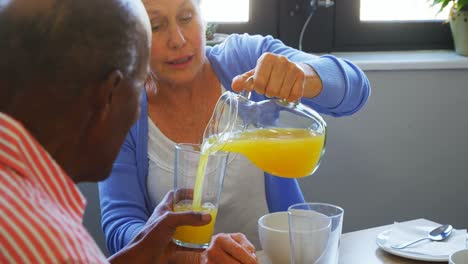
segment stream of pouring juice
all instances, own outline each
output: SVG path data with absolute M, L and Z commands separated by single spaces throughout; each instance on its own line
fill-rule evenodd
M 321 157 L 326 136 L 304 129 L 278 128 L 268 128 L 243 131 L 226 135 L 221 139 L 211 138 L 203 142 L 202 147 L 202 154 L 198 167 L 191 208 L 183 207 L 184 209 L 202 212 L 209 212 L 212 216 L 212 222 L 205 227 L 185 227 L 187 232 L 191 231 L 190 235 L 185 235 L 184 241 L 188 242 L 193 241 L 205 241 L 209 244 L 213 229 L 214 221 L 216 217 L 217 210 L 206 208 L 211 206 L 201 205 L 202 193 L 206 164 L 209 155 L 218 151 L 233 152 L 239 153 L 244 155 L 259 168 L 267 172 L 277 176 L 289 178 L 298 178 L 308 176 L 314 171 Z M 176 234 L 179 233 L 180 228 L 177 228 Z

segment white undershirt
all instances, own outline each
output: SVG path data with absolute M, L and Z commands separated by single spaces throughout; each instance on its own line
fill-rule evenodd
M 229 156 L 228 164 L 223 186 L 218 214 L 215 226 L 215 233 L 230 233 L 239 232 L 244 233 L 251 242 L 259 249 L 257 219 L 268 212 L 265 195 L 264 172 L 256 167 L 242 155 L 231 153 Z M 148 146 L 149 168 L 147 183 L 148 193 L 153 206 L 154 207 L 160 202 L 167 192 L 173 189 L 174 161 L 174 149 L 175 143 L 165 136 L 148 117 Z

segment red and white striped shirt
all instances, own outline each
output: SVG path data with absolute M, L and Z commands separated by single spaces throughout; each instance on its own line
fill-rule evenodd
M 86 201 L 76 186 L 68 176 L 22 125 L 12 118 L 0 112 L 0 263 L 108 263 L 106 259 L 95 242 L 82 224 L 85 205 Z

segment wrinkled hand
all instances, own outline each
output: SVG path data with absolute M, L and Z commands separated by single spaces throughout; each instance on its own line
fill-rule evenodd
M 206 250 L 199 252 L 192 251 L 194 250 L 178 248 L 169 260 L 169 263 L 173 264 L 180 263 L 213 264 L 217 263 L 230 264 L 253 264 L 258 263 L 255 253 L 255 247 L 247 239 L 244 234 L 237 233 L 226 234 L 222 233 L 214 236 L 210 245 Z
M 152 215 L 142 230 L 129 244 L 129 245 L 114 255 L 108 260 L 112 263 L 157 263 L 162 259 L 166 259 L 167 249 L 171 243 L 172 237 L 177 226 L 188 225 L 199 226 L 208 224 L 211 220 L 210 214 L 187 211 L 185 212 L 172 212 L 173 194 L 171 190 L 164 198 L 154 211 Z
M 240 233 L 234 233 L 232 234 L 218 234 L 213 237 L 212 242 L 210 246 L 206 251 L 202 253 L 202 259 L 207 261 L 201 263 L 227 263 L 225 264 L 234 263 L 243 263 L 248 264 L 253 263 L 257 263 L 257 259 L 255 253 L 255 248 L 245 236 L 244 234 Z
M 322 84 L 320 79 L 311 66 L 301 63 L 296 63 L 289 60 L 284 56 L 271 53 L 264 53 L 258 60 L 255 68 L 241 75 L 237 76 L 233 79 L 232 86 L 233 90 L 237 92 L 245 90 L 250 91 L 255 90 L 257 93 L 264 94 L 268 97 L 277 97 L 291 102 L 299 99 L 304 96 L 310 98 L 317 96 L 322 91 Z M 249 79 L 252 75 L 254 77 Z

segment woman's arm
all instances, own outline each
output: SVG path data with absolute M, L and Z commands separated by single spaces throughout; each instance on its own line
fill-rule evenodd
M 136 142 L 136 135 L 137 125 L 135 125 L 128 135 L 114 164 L 112 172 L 110 177 L 104 181 L 99 183 L 99 188 L 101 211 L 101 222 L 103 230 L 105 234 L 107 246 L 111 254 L 115 253 L 123 248 L 141 231 L 145 224 L 151 213 L 147 209 L 145 200 L 143 187 L 139 184 L 137 175 Z
M 245 34 L 243 35 L 234 35 L 229 38 L 226 43 L 224 49 L 235 49 L 230 52 L 234 56 L 246 56 L 244 64 L 255 65 L 250 70 L 256 71 L 267 68 L 272 69 L 270 73 L 266 70 L 266 75 L 256 81 L 258 86 L 264 85 L 268 83 L 268 77 L 280 75 L 271 73 L 278 72 L 285 72 L 281 70 L 275 70 L 271 66 L 279 67 L 285 64 L 284 59 L 297 65 L 302 71 L 306 80 L 303 87 L 304 95 L 312 98 L 303 97 L 302 102 L 310 106 L 319 112 L 334 116 L 341 116 L 350 115 L 362 108 L 370 94 L 370 87 L 368 79 L 362 71 L 350 61 L 337 58 L 331 55 L 325 55 L 320 57 L 300 51 L 285 45 L 280 41 L 269 36 L 265 37 L 261 36 L 250 36 Z M 245 88 L 245 79 L 251 75 L 247 72 L 243 72 L 243 74 L 234 80 L 232 85 L 235 90 L 237 85 L 237 90 Z M 257 92 L 265 93 L 264 87 L 255 87 Z M 278 82 L 292 83 L 285 78 Z M 262 67 L 263 63 L 267 67 Z M 267 56 L 270 54 L 276 56 Z
M 266 75 L 279 76 L 286 71 L 280 70 L 268 72 L 268 68 L 275 66 L 275 63 L 287 65 L 284 69 L 290 68 L 303 75 L 304 85 L 299 88 L 300 93 L 296 98 L 303 96 L 301 101 L 321 113 L 336 116 L 350 115 L 362 108 L 370 94 L 370 87 L 368 79 L 358 67 L 349 61 L 326 55 L 320 57 L 296 50 L 271 37 L 241 35 L 233 34 L 222 44 L 209 51 L 209 58 L 223 84 L 227 87 L 226 82 L 232 80 L 232 89 L 239 91 L 245 89 L 245 80 L 254 74 L 261 64 L 267 68 Z M 287 210 L 288 206 L 295 203 L 305 202 L 299 185 L 295 179 L 285 179 L 266 174 L 265 179 L 267 200 L 270 212 Z M 256 100 L 264 100 L 265 90 L 251 96 Z M 293 83 L 294 81 L 284 79 L 277 82 Z M 266 84 L 265 79 L 260 86 Z

